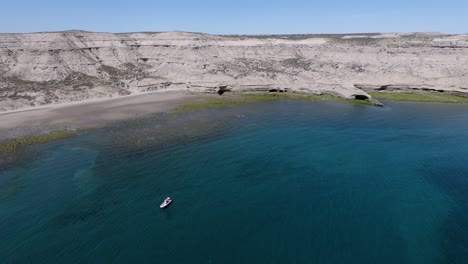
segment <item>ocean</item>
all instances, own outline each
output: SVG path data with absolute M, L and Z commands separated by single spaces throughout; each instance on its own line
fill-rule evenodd
M 103 128 L 87 130 L 80 135 L 61 141 L 30 147 L 21 151 L 15 163 L 0 167 L 0 263 L 347 263 L 468 263 L 468 105 L 385 101 L 384 108 L 335 102 L 308 102 L 292 100 L 282 100 L 244 105 L 222 109 L 212 109 L 179 115 L 161 114 L 110 124 Z M 163 211 L 158 205 L 169 195 L 175 201 Z

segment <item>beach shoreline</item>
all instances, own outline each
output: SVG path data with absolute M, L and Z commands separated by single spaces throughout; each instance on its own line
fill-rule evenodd
M 111 98 L 103 98 L 52 105 L 47 105 L 35 108 L 15 110 L 6 112 L 0 112 L 0 133 L 14 130 L 37 127 L 54 129 L 71 129 L 99 127 L 111 122 L 120 121 L 149 114 L 168 112 L 177 107 L 185 104 L 200 101 L 211 96 L 207 94 L 193 94 L 177 91 L 170 92 L 159 92 L 147 93 Z
M 0 133 L 29 127 L 65 129 L 91 128 L 102 126 L 110 122 L 121 121 L 150 114 L 164 113 L 186 105 L 202 103 L 207 99 L 226 99 L 229 103 L 229 98 L 241 95 L 258 94 L 260 98 L 249 98 L 256 100 L 262 100 L 266 96 L 276 94 L 252 93 L 237 93 L 221 97 L 216 94 L 172 90 L 170 91 L 162 91 L 148 92 L 116 97 L 94 98 L 86 100 L 60 103 L 0 112 Z M 466 103 L 468 99 L 463 97 L 448 95 L 428 93 L 371 93 L 374 98 L 400 101 L 454 103 Z M 318 98 L 329 100 L 338 100 L 353 103 L 363 102 L 373 105 L 383 106 L 378 101 L 370 102 L 332 97 L 324 95 L 311 95 L 298 93 L 284 94 L 285 99 L 301 99 L 308 98 L 314 101 Z M 206 107 L 204 103 L 196 106 Z M 406 99 L 399 95 L 410 96 Z M 208 102 L 207 107 L 212 103 Z M 5 139 L 0 136 L 0 140 Z
M 33 137 L 45 135 L 51 132 L 64 132 L 67 136 L 69 132 L 75 132 L 79 130 L 103 127 L 111 123 L 144 117 L 153 114 L 169 113 L 175 116 L 180 112 L 198 110 L 208 108 L 217 108 L 255 102 L 283 99 L 292 99 L 312 101 L 337 101 L 354 104 L 361 104 L 377 106 L 384 106 L 378 100 L 351 100 L 335 96 L 298 93 L 234 93 L 223 96 L 215 94 L 196 92 L 189 92 L 181 90 L 160 91 L 140 93 L 124 96 L 100 98 L 39 106 L 37 107 L 0 112 L 0 143 L 27 137 Z M 468 98 L 456 96 L 430 93 L 371 93 L 374 98 L 401 101 L 408 101 L 430 103 L 468 103 Z

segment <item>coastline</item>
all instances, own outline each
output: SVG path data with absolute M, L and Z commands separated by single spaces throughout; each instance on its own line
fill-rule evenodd
M 80 134 L 83 130 L 101 127 L 111 123 L 145 116 L 150 114 L 167 113 L 181 106 L 193 103 L 202 102 L 214 95 L 202 94 L 191 94 L 178 91 L 164 92 L 156 92 L 111 98 L 96 99 L 51 105 L 30 109 L 25 109 L 0 113 L 0 165 L 5 164 L 14 159 L 12 153 L 24 147 L 63 139 Z
M 296 93 L 237 93 L 221 96 L 215 94 L 186 92 L 179 90 L 151 92 L 110 98 L 98 98 L 87 100 L 47 105 L 31 108 L 0 112 L 0 152 L 10 152 L 27 145 L 38 144 L 60 139 L 78 134 L 80 130 L 102 127 L 110 123 L 143 117 L 150 114 L 168 113 L 170 118 L 175 118 L 182 112 L 202 110 L 209 108 L 221 108 L 257 102 L 286 99 L 293 100 L 303 100 L 311 102 L 324 101 L 335 101 L 353 104 L 361 104 L 375 106 L 384 106 L 378 100 L 352 100 L 329 95 L 323 95 Z M 398 93 L 372 93 L 374 98 L 401 101 L 453 103 L 468 103 L 468 98 L 449 95 L 437 95 L 417 93 L 406 94 Z
M 0 112 L 0 131 L 29 127 L 44 127 L 72 129 L 83 128 L 90 128 L 103 125 L 108 122 L 123 120 L 142 115 L 153 113 L 160 113 L 165 112 L 184 104 L 197 101 L 210 96 L 201 94 L 190 94 L 182 92 L 155 92 L 110 98 L 103 98 L 51 105 L 47 105 L 35 108 L 22 109 L 4 112 Z
M 221 96 L 215 94 L 191 92 L 186 92 L 178 90 L 160 91 L 134 94 L 125 96 L 100 98 L 62 103 L 0 112 L 0 132 L 29 127 L 35 127 L 63 129 L 91 128 L 104 125 L 109 122 L 120 121 L 145 115 L 174 111 L 176 112 L 207 108 L 211 107 L 216 108 L 261 101 L 265 101 L 281 99 L 295 99 L 313 101 L 335 100 L 348 103 L 374 105 L 379 105 L 374 102 L 345 99 L 337 96 L 293 93 L 278 94 L 274 93 L 237 93 Z
M 334 96 L 293 93 L 280 94 L 258 93 L 235 93 L 221 97 L 216 94 L 189 92 L 178 90 L 162 91 L 148 92 L 116 97 L 96 98 L 80 101 L 76 101 L 0 112 L 0 132 L 4 132 L 27 128 L 49 128 L 49 130 L 70 130 L 90 128 L 102 126 L 109 122 L 121 121 L 145 115 L 175 111 L 200 109 L 212 107 L 217 108 L 259 101 L 265 101 L 279 99 L 293 99 L 313 101 L 335 100 L 347 103 L 362 104 L 382 106 L 379 101 L 372 101 L 352 100 Z M 383 99 L 400 101 L 454 103 L 468 103 L 468 98 L 445 94 L 419 93 L 387 93 L 376 92 L 372 93 L 374 99 Z M 0 141 L 6 138 L 0 137 Z
M 80 134 L 82 130 L 102 127 L 114 122 L 124 121 L 135 118 L 141 118 L 151 114 L 167 113 L 169 118 L 176 118 L 180 113 L 201 110 L 209 108 L 221 108 L 252 103 L 286 99 L 293 100 L 303 100 L 311 102 L 322 101 L 338 101 L 352 104 L 379 105 L 374 102 L 359 100 L 350 100 L 335 96 L 293 93 L 237 93 L 221 96 L 215 94 L 186 92 L 178 90 L 155 92 L 109 98 L 100 98 L 82 101 L 47 105 L 35 108 L 22 109 L 0 113 L 0 154 L 10 153 L 26 146 L 58 140 Z

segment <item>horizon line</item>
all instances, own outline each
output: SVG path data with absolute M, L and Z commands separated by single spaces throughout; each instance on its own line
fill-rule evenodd
M 449 33 L 433 31 L 417 31 L 397 32 L 393 31 L 371 32 L 346 32 L 336 33 L 332 32 L 328 33 L 252 33 L 212 33 L 192 31 L 177 30 L 157 31 L 133 31 L 123 32 L 101 31 L 93 31 L 81 29 L 71 29 L 69 30 L 34 31 L 28 32 L 0 32 L 0 34 L 34 34 L 57 33 L 71 33 L 76 32 L 110 34 L 132 34 L 143 33 L 148 34 L 171 33 L 183 33 L 202 34 L 222 36 L 274 36 L 297 35 L 353 35 L 392 34 L 400 34 L 404 35 L 419 34 L 450 35 L 467 35 L 468 33 Z

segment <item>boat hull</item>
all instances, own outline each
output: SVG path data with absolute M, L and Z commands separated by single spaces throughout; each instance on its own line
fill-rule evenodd
M 173 201 L 168 201 L 170 202 L 165 203 L 167 202 L 163 202 L 160 206 L 161 209 L 167 208 L 172 202 Z

